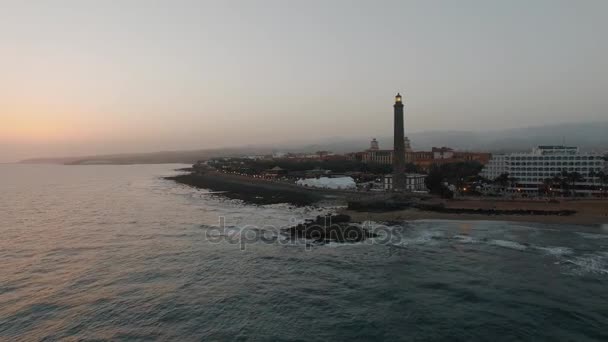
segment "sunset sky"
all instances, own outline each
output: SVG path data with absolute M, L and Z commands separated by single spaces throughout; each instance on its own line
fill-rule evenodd
M 443 130 L 483 130 L 566 122 L 608 120 L 608 1 L 290 1 L 131 1 L 127 0 L 69 1 L 0 1 L 0 163 L 31 157 L 204 148 L 317 140 L 329 137 L 379 136 L 391 134 L 393 95 L 400 90 L 406 97 L 406 131 Z

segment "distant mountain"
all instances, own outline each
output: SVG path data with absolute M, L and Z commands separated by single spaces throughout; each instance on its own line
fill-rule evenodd
M 537 145 L 558 145 L 565 144 L 579 147 L 584 151 L 608 151 L 608 122 L 595 122 L 593 123 L 575 123 L 486 131 L 482 132 L 466 131 L 433 131 L 406 133 L 410 140 L 414 150 L 428 150 L 434 147 L 446 146 L 465 151 L 481 151 L 497 153 L 505 152 L 526 151 Z M 378 139 L 381 149 L 392 149 L 393 141 L 392 136 L 386 137 L 369 135 L 369 137 L 327 142 L 305 146 L 305 150 L 328 150 L 340 153 L 364 150 L 369 147 L 370 140 L 374 137 Z
M 272 153 L 271 149 L 266 148 L 248 147 L 232 148 L 182 151 L 166 151 L 147 153 L 137 153 L 70 157 L 50 158 L 37 158 L 24 160 L 19 163 L 40 164 L 56 164 L 79 165 L 108 164 L 114 164 L 118 165 L 125 164 L 149 164 L 178 163 L 191 164 L 197 161 L 215 157 L 225 157 L 255 154 L 263 154 Z
M 596 151 L 603 152 L 608 151 L 608 122 L 595 122 L 593 123 L 573 123 L 510 129 L 479 132 L 467 131 L 436 131 L 407 133 L 415 150 L 428 150 L 433 147 L 447 146 L 463 151 L 480 151 L 497 153 L 521 151 L 526 151 L 537 145 L 558 145 L 563 144 L 580 147 L 584 151 Z M 39 158 L 25 160 L 21 163 L 98 164 L 194 163 L 198 160 L 216 157 L 268 154 L 274 151 L 295 152 L 313 152 L 321 150 L 326 150 L 341 153 L 360 151 L 367 149 L 371 138 L 377 138 L 381 149 L 392 149 L 392 137 L 379 137 L 371 135 L 369 137 L 351 138 L 330 138 L 310 144 L 270 146 L 251 146 L 185 151 L 170 151 L 147 153 L 138 153 L 58 158 Z

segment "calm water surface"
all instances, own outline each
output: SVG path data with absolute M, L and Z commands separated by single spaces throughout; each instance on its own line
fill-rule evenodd
M 188 341 L 213 340 L 560 340 L 608 340 L 608 228 L 493 222 L 418 221 L 392 227 L 393 241 L 387 244 L 369 243 L 318 246 L 307 249 L 305 244 L 249 243 L 243 251 L 238 244 L 208 242 L 204 233 L 218 226 L 219 217 L 226 217 L 226 225 L 237 230 L 247 225 L 285 227 L 295 220 L 314 216 L 329 209 L 293 208 L 287 205 L 249 206 L 161 179 L 180 165 L 88 166 L 0 165 L 0 340 L 165 340 Z

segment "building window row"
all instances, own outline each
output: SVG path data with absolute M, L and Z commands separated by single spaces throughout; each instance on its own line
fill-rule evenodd
M 604 163 L 600 161 L 594 162 L 588 162 L 585 161 L 581 162 L 541 162 L 543 163 L 535 162 L 514 162 L 507 165 L 524 166 L 543 166 L 547 165 L 554 166 L 592 166 L 594 165 L 599 166 L 603 164 Z
M 559 160 L 600 160 L 603 158 L 599 156 L 512 156 L 510 157 L 505 157 L 506 160 L 514 160 L 518 161 L 525 160 L 529 161 L 530 160 L 536 161 Z

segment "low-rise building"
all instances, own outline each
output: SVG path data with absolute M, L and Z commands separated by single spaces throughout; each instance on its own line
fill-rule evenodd
M 433 147 L 432 150 L 433 155 L 433 159 L 450 159 L 454 157 L 454 150 L 451 148 L 447 147 L 443 147 L 437 148 L 439 147 Z
M 393 157 L 393 150 L 368 150 L 363 154 L 362 161 L 367 163 L 371 163 L 384 164 L 391 165 Z
M 427 191 L 425 183 L 426 175 L 421 174 L 407 173 L 405 181 L 405 191 Z M 384 176 L 384 191 L 391 191 L 393 188 L 393 174 L 388 174 Z
M 420 171 L 428 171 L 434 165 L 438 165 L 447 163 L 451 163 L 471 161 L 475 161 L 484 165 L 488 163 L 491 157 L 491 153 L 469 152 L 460 152 L 448 147 L 433 147 L 431 151 L 413 151 L 411 148 L 411 141 L 406 136 L 405 141 L 406 145 L 405 158 L 406 163 L 411 163 L 417 166 Z M 371 163 L 391 165 L 393 158 L 393 150 L 385 150 L 379 149 L 379 145 L 376 139 L 373 139 L 370 144 L 370 148 L 362 152 L 352 153 L 346 157 L 351 160 L 359 160 L 366 163 Z
M 267 177 L 279 177 L 287 175 L 287 170 L 284 169 L 279 167 L 280 166 L 276 166 L 272 168 L 264 171 L 264 176 Z

